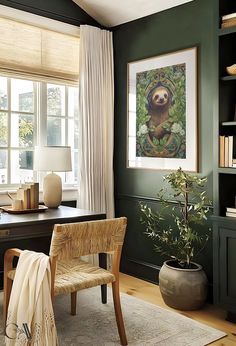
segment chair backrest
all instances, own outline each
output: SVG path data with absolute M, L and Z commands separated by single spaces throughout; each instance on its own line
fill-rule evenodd
M 117 250 L 118 246 L 120 249 L 123 244 L 127 223 L 127 217 L 120 217 L 122 218 L 117 218 L 93 221 L 64 224 L 55 224 L 52 236 L 51 244 L 49 253 L 51 257 L 57 257 L 57 259 L 62 260 L 78 257 L 85 255 L 107 252 Z

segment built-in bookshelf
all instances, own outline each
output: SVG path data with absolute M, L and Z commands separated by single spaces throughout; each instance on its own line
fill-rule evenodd
M 218 84 L 218 104 L 216 117 L 217 119 L 217 133 L 219 144 L 218 167 L 214 173 L 215 181 L 215 201 L 213 221 L 213 288 L 214 302 L 229 312 L 226 319 L 236 322 L 236 291 L 235 274 L 236 252 L 236 203 L 235 199 L 236 193 L 236 167 L 233 166 L 236 158 L 236 75 L 229 75 L 227 67 L 236 64 L 236 1 L 228 0 L 219 0 L 218 33 L 218 69 L 219 73 Z M 232 19 L 231 27 L 222 28 L 222 17 Z
M 236 2 L 229 0 L 219 0 L 219 23 L 218 38 L 219 60 L 219 148 L 218 179 L 219 201 L 219 216 L 226 216 L 227 207 L 235 207 L 236 185 L 236 71 L 234 75 L 230 75 L 227 71 L 227 67 L 236 64 L 236 52 L 235 48 L 236 42 Z M 222 25 L 231 25 L 228 27 L 222 27 Z

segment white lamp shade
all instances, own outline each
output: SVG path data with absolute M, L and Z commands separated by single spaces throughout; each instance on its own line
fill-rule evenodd
M 71 148 L 67 146 L 47 146 L 41 147 L 37 146 L 35 147 L 34 156 L 34 170 L 38 171 L 42 171 L 63 172 L 70 171 L 72 170 L 71 157 Z

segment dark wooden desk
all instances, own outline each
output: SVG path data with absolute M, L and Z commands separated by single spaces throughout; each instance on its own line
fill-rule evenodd
M 43 252 L 47 254 L 49 253 L 49 249 L 53 227 L 55 223 L 68 223 L 93 220 L 104 219 L 106 218 L 106 214 L 93 212 L 86 210 L 63 206 L 61 206 L 57 209 L 49 209 L 44 212 L 27 214 L 10 214 L 3 212 L 0 219 L 0 285 L 2 288 L 3 278 L 3 260 L 6 249 L 15 247 L 25 249 Z M 106 255 L 99 256 L 100 265 L 104 267 L 106 264 Z M 105 285 L 102 289 L 103 294 L 102 301 L 106 302 L 106 289 Z

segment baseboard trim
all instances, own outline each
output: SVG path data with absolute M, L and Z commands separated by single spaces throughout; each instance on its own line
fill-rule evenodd
M 155 284 L 159 283 L 158 277 L 159 279 L 159 272 L 161 268 L 162 267 L 153 264 L 127 257 L 123 256 L 121 262 L 121 266 L 120 270 L 124 273 Z

